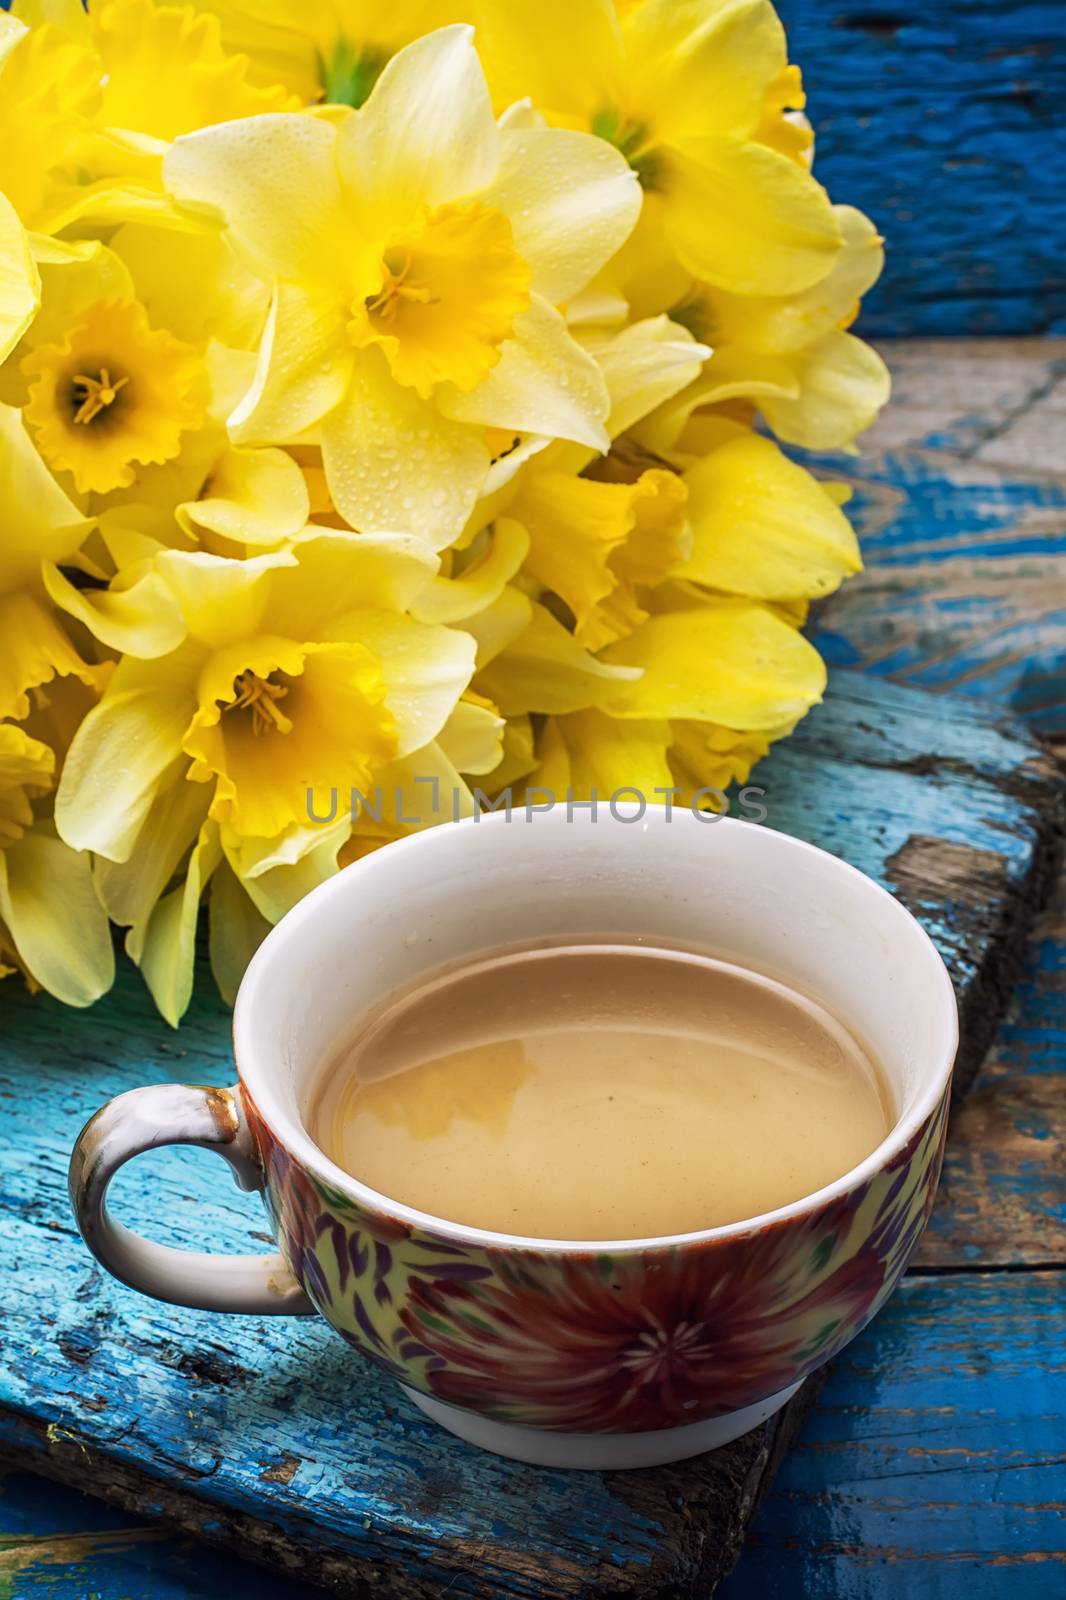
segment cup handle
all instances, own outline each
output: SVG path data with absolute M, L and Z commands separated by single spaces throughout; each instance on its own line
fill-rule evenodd
M 265 1314 L 309 1314 L 315 1310 L 281 1254 L 215 1255 L 172 1248 L 145 1239 L 110 1218 L 105 1199 L 112 1177 L 131 1157 L 164 1145 L 187 1144 L 213 1149 L 229 1163 L 241 1188 L 261 1191 L 265 1178 L 241 1105 L 239 1088 L 221 1089 L 204 1086 L 168 1084 L 133 1089 L 112 1099 L 85 1125 L 73 1149 L 69 1172 L 69 1190 L 76 1221 L 85 1242 L 101 1265 L 121 1282 L 158 1299 L 203 1310 Z

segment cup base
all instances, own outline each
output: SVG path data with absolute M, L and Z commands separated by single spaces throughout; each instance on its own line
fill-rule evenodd
M 712 1419 L 664 1430 L 629 1434 L 598 1434 L 556 1431 L 493 1421 L 403 1386 L 408 1397 L 435 1422 L 467 1442 L 501 1456 L 538 1466 L 579 1470 L 631 1470 L 673 1463 L 724 1446 L 760 1424 L 781 1409 L 802 1385 L 798 1382 L 752 1405 Z

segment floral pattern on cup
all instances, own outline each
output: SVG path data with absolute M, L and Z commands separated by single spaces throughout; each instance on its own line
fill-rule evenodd
M 842 1349 L 875 1314 L 900 1277 L 928 1219 L 943 1157 L 947 1096 L 903 1149 L 870 1179 L 810 1210 L 733 1235 L 644 1250 L 537 1249 L 468 1243 L 372 1209 L 311 1177 L 266 1128 L 245 1090 L 245 1106 L 266 1172 L 266 1204 L 283 1252 L 316 1307 L 348 1342 L 400 1381 L 444 1401 L 505 1422 L 569 1431 L 632 1433 L 697 1422 L 751 1405 L 799 1381 Z

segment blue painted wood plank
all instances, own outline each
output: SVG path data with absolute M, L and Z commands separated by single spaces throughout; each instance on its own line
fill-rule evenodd
M 1066 331 L 1066 8 L 1052 0 L 1002 6 L 999 0 L 886 4 L 884 0 L 778 0 L 793 59 L 802 65 L 817 137 L 816 171 L 833 196 L 868 210 L 888 240 L 885 274 L 864 308 L 862 330 L 871 335 L 1008 334 Z
M 74 1232 L 65 1197 L 65 1154 L 83 1118 L 109 1093 L 156 1078 L 229 1081 L 228 1017 L 204 988 L 179 1035 L 167 1034 L 130 969 L 124 969 L 115 996 L 80 1018 L 6 985 L 0 1066 L 10 1153 L 0 1178 L 0 1232 L 20 1311 L 0 1328 L 0 1444 L 80 1482 L 91 1462 L 93 1484 L 151 1514 L 179 1516 L 184 1527 L 225 1545 L 254 1536 L 260 1553 L 317 1577 L 351 1584 L 384 1567 L 397 1595 L 534 1596 L 706 1593 L 743 1524 L 749 1485 L 764 1471 L 767 1435 L 749 1437 L 746 1457 L 725 1452 L 667 1472 L 608 1476 L 541 1472 L 480 1454 L 439 1432 L 320 1323 L 248 1318 L 226 1320 L 145 1301 L 98 1273 Z M 952 964 L 964 1000 L 979 991 L 1042 851 L 1047 773 L 1033 745 L 981 714 L 893 686 L 840 675 L 826 704 L 765 769 L 770 822 L 836 848 L 884 880 L 926 897 L 921 907 Z M 161 1152 L 125 1168 L 117 1185 L 116 1210 L 153 1235 L 179 1242 L 191 1218 L 232 1249 L 255 1249 L 265 1228 L 255 1200 L 236 1191 L 203 1153 Z M 939 859 L 975 867 L 936 884 Z M 911 861 L 916 839 L 926 851 L 924 876 Z M 723 1534 L 715 1520 L 725 1503 L 732 1519 Z
M 881 1316 L 834 1365 L 816 1411 L 785 1464 L 733 1576 L 717 1591 L 723 1600 L 913 1600 L 913 1596 L 966 1596 L 968 1600 L 1051 1600 L 1066 1592 L 1066 1460 L 1062 1420 L 1066 1407 L 1066 1272 L 909 1277 Z
M 832 668 L 846 666 L 905 683 L 1010 708 L 1035 731 L 1054 740 L 1066 737 L 1066 343 L 927 345 L 920 341 L 886 348 L 895 382 L 894 404 L 864 442 L 860 459 L 824 462 L 827 471 L 855 482 L 856 494 L 849 508 L 860 534 L 866 570 L 816 611 L 810 634 Z
M 157 1525 L 116 1510 L 72 1488 L 48 1482 L 30 1474 L 13 1471 L 0 1475 L 0 1595 L 5 1600 L 178 1600 L 214 1600 L 223 1593 L 228 1600 L 319 1600 L 323 1591 L 287 1578 L 278 1578 L 232 1556 L 218 1556 L 191 1540 L 173 1535 Z

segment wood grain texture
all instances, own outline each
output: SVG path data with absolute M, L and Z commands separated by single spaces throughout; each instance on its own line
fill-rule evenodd
M 1051 741 L 1066 741 L 1066 341 L 922 342 L 886 346 L 894 382 L 893 404 L 863 442 L 861 457 L 824 463 L 827 469 L 853 481 L 856 492 L 850 508 L 861 538 L 866 570 L 818 610 L 811 635 L 831 666 L 844 666 L 1010 710 Z
M 777 0 L 793 58 L 803 69 L 816 134 L 816 172 L 835 198 L 867 210 L 887 238 L 886 271 L 864 308 L 862 330 L 873 335 L 1012 334 L 1066 332 L 1066 9 L 1055 0 L 1026 0 L 1006 7 L 997 0 L 903 0 Z
M 717 1455 L 658 1472 L 600 1475 L 541 1472 L 479 1454 L 440 1432 L 318 1322 L 216 1317 L 153 1304 L 120 1287 L 96 1270 L 73 1230 L 65 1195 L 66 1152 L 82 1120 L 109 1094 L 155 1078 L 231 1079 L 227 1016 L 205 986 L 179 1035 L 167 1035 L 133 972 L 124 968 L 116 994 L 81 1018 L 5 986 L 1 1090 L 11 1145 L 0 1192 L 0 1229 L 17 1296 L 1 1335 L 6 1357 L 0 1379 L 0 1448 L 77 1484 L 89 1473 L 96 1493 L 350 1594 L 370 1593 L 379 1580 L 397 1595 L 529 1596 L 704 1595 L 729 1568 L 776 1453 L 801 1418 L 801 1405 Z M 971 1028 L 1004 988 L 995 975 L 1022 936 L 1024 915 L 1047 868 L 1058 789 L 1038 746 L 983 711 L 842 673 L 826 703 L 764 769 L 769 823 L 826 845 L 912 897 L 951 965 Z M 116 1180 L 116 1211 L 156 1237 L 179 1243 L 193 1220 L 231 1249 L 255 1249 L 264 1231 L 256 1203 L 231 1187 L 205 1153 L 170 1151 L 131 1164 Z M 918 849 L 929 878 L 902 866 Z M 938 879 L 934 839 L 952 868 Z
M 1052 904 L 1039 919 L 1029 943 L 1024 968 L 1008 1014 L 965 1102 L 955 1109 L 936 1208 L 918 1254 L 918 1266 L 925 1269 L 1052 1267 L 1066 1268 L 1066 877 L 1062 878 Z M 1066 1275 L 1061 1292 L 1066 1301 Z
M 1066 1592 L 1066 1449 L 1062 1421 L 1066 1408 L 1066 1299 L 1059 1273 L 975 1273 L 907 1279 L 877 1320 L 834 1364 L 817 1409 L 782 1469 L 776 1489 L 735 1573 L 718 1591 L 719 1600 L 902 1600 L 965 1596 L 970 1600 L 1049 1600 Z

